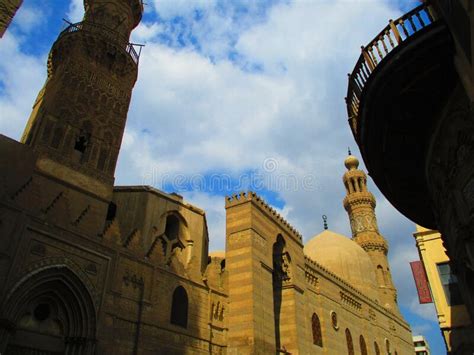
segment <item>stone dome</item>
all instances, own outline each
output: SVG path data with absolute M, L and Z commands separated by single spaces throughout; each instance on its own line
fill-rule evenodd
M 335 274 L 370 298 L 374 300 L 378 299 L 378 290 L 374 266 L 368 254 L 355 242 L 347 237 L 336 233 L 329 230 L 325 230 L 308 241 L 304 247 L 304 253 L 310 258 L 330 271 Z

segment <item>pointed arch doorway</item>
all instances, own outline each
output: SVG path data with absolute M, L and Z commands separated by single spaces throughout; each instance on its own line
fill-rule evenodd
M 21 280 L 10 292 L 2 306 L 1 313 L 3 319 L 7 319 L 14 330 L 10 332 L 0 332 L 0 343 L 4 348 L 2 353 L 6 355 L 22 354 L 27 355 L 86 354 L 84 355 L 95 354 L 96 332 L 96 310 L 91 296 L 87 288 L 77 275 L 68 267 L 64 265 L 50 266 L 39 271 L 34 272 Z

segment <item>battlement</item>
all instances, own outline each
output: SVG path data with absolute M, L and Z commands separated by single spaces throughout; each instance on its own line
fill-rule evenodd
M 251 190 L 247 192 L 241 192 L 237 194 L 231 196 L 227 196 L 225 200 L 225 207 L 226 209 L 248 202 L 252 202 L 281 226 L 286 232 L 297 240 L 302 242 L 302 235 L 283 217 L 270 205 L 261 197 Z

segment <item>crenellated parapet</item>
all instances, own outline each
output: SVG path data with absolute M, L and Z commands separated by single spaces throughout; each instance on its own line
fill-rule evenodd
M 284 230 L 291 236 L 300 242 L 302 242 L 302 235 L 282 216 L 270 205 L 261 197 L 251 190 L 247 192 L 242 192 L 235 194 L 231 196 L 227 196 L 225 200 L 225 207 L 226 209 L 245 203 L 250 202 L 257 206 L 273 220 L 278 223 L 280 227 Z

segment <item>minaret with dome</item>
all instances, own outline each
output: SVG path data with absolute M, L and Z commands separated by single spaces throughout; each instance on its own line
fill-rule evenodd
M 397 298 L 397 292 L 393 284 L 387 257 L 388 249 L 388 245 L 385 239 L 379 232 L 375 212 L 376 201 L 372 193 L 367 188 L 367 176 L 362 170 L 358 169 L 359 165 L 359 160 L 349 152 L 349 154 L 344 163 L 347 170 L 343 176 L 343 180 L 346 190 L 346 195 L 343 201 L 344 207 L 349 215 L 352 232 L 352 239 L 366 251 L 372 261 L 376 276 L 380 303 L 390 310 L 398 311 Z

